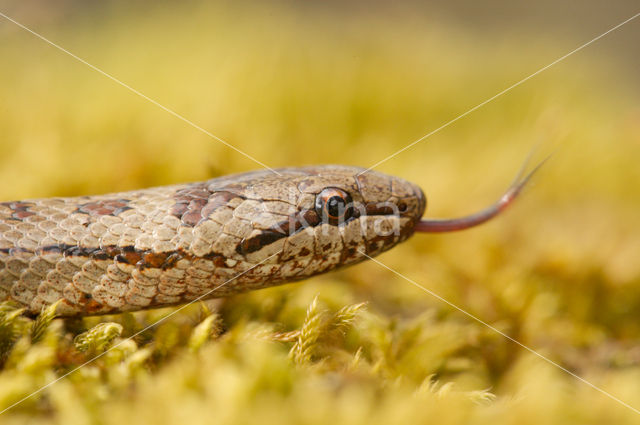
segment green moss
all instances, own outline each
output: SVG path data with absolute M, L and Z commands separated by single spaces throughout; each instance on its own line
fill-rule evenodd
M 17 404 L 0 416 L 1 423 L 121 424 L 126 423 L 358 424 L 419 423 L 636 423 L 637 414 L 372 262 L 299 283 L 192 306 L 172 315 L 173 309 L 74 320 L 53 319 L 53 309 L 34 321 L 7 304 L 0 305 L 0 409 Z M 512 211 L 492 223 L 471 231 L 445 235 L 418 235 L 379 258 L 382 262 L 636 408 L 640 408 L 640 321 L 640 222 L 636 219 L 640 197 L 640 132 L 636 94 L 628 88 L 622 66 L 594 55 L 589 47 L 379 167 L 416 182 L 427 192 L 430 217 L 456 216 L 492 202 L 508 185 L 531 146 L 540 142 L 539 155 L 558 148 Z M 118 2 L 81 9 L 45 23 L 34 13 L 19 17 L 49 38 L 273 167 L 329 162 L 369 166 L 574 48 L 576 44 L 523 31 L 506 40 L 490 34 L 485 38 L 429 17 L 357 15 L 324 9 L 320 14 L 280 5 L 164 4 L 139 8 Z M 9 23 L 3 27 L 0 110 L 0 195 L 2 199 L 89 194 L 201 179 L 257 167 L 252 162 Z

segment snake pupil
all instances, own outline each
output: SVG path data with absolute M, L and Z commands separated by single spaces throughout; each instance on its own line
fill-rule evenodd
M 332 196 L 327 202 L 327 211 L 329 216 L 337 218 L 341 215 L 344 210 L 345 201 L 341 197 L 337 196 Z

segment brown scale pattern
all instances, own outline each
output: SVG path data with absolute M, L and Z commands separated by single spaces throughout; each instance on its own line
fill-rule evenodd
M 39 199 L 0 203 L 0 300 L 10 299 L 22 305 L 30 314 L 37 314 L 44 307 L 60 300 L 59 313 L 65 316 L 114 313 L 184 303 L 202 296 L 219 297 L 301 279 L 365 259 L 357 250 L 375 255 L 408 238 L 425 210 L 425 200 L 420 189 L 404 180 L 374 172 L 356 176 L 362 169 L 340 166 L 279 169 L 280 176 L 265 170 L 227 176 L 203 182 L 87 197 Z M 315 210 L 315 196 L 327 186 L 347 191 L 364 213 L 340 225 L 321 222 Z M 375 207 L 380 201 L 403 206 L 401 215 L 391 215 L 383 208 Z

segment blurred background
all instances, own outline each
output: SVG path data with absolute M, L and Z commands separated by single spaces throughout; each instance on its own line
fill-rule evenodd
M 32 1 L 2 0 L 0 11 L 271 167 L 329 163 L 370 166 L 639 12 L 636 1 L 527 2 L 489 1 L 369 2 L 252 2 Z M 640 409 L 640 166 L 640 90 L 638 45 L 640 21 L 636 19 L 376 168 L 418 183 L 428 196 L 428 217 L 448 217 L 470 213 L 494 201 L 508 186 L 528 154 L 535 146 L 534 162 L 554 152 L 516 206 L 503 217 L 475 230 L 447 235 L 420 235 L 380 257 L 382 262 L 630 404 Z M 220 306 L 217 314 L 226 332 L 198 353 L 185 347 L 193 315 L 173 318 L 132 349 L 151 353 L 139 373 L 113 378 L 109 362 L 92 365 L 95 375 L 70 377 L 6 416 L 19 422 L 25 418 L 106 424 L 130 420 L 168 422 L 179 417 L 196 424 L 203 415 L 215 422 L 385 423 L 388 419 L 426 420 L 437 416 L 442 423 L 492 423 L 637 421 L 637 414 L 550 365 L 376 264 L 368 263 L 297 284 L 232 298 Z M 13 24 L 0 17 L 0 182 L 0 200 L 92 194 L 204 179 L 260 166 Z M 275 332 L 303 328 L 315 295 L 324 310 L 337 311 L 346 304 L 369 303 L 343 339 L 327 343 L 304 367 L 288 360 L 288 342 L 262 345 L 249 330 L 265 325 Z M 21 368 L 18 359 L 0 375 L 0 404 L 5 405 L 77 363 L 61 360 L 65 339 L 106 319 L 100 317 L 60 328 L 54 355 L 39 369 Z M 147 313 L 108 318 L 124 327 L 123 339 L 157 316 Z

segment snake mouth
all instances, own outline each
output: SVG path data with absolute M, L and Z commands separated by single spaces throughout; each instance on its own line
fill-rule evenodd
M 237 245 L 236 250 L 239 254 L 244 255 L 258 251 L 264 247 L 279 240 L 293 235 L 309 227 L 315 227 L 321 224 L 326 224 L 334 226 L 343 226 L 363 216 L 402 216 L 408 213 L 407 211 L 395 204 L 390 202 L 380 202 L 378 203 L 368 203 L 364 204 L 352 203 L 348 205 L 353 211 L 351 215 L 342 221 L 335 222 L 323 220 L 315 210 L 308 209 L 304 209 L 268 229 L 263 230 L 258 233 L 244 239 Z

